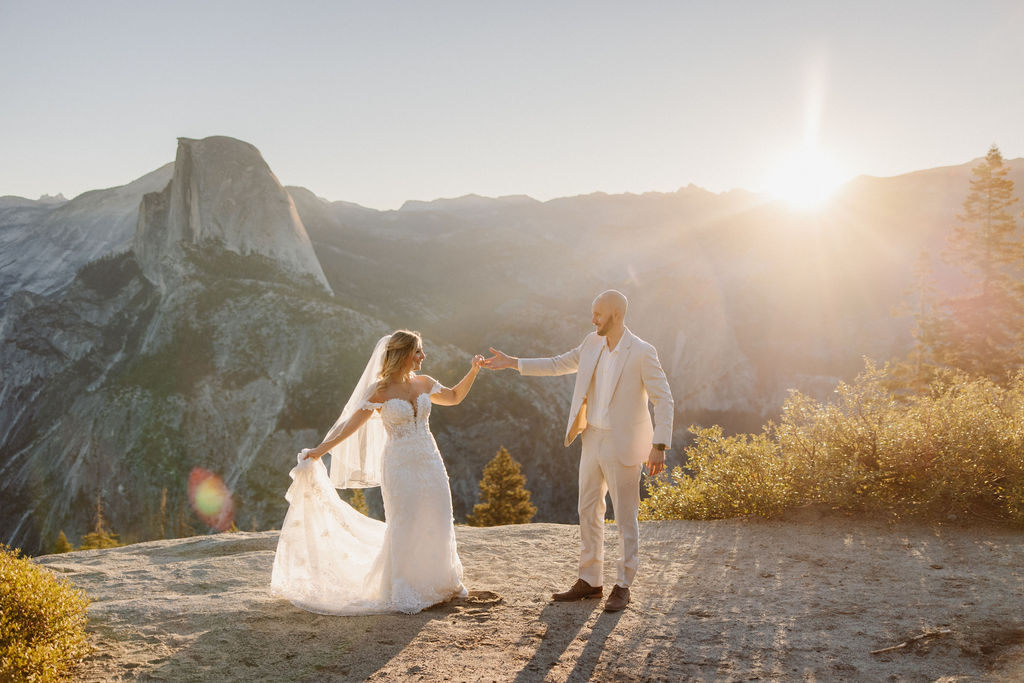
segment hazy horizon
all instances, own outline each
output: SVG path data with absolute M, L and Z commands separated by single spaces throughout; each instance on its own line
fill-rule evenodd
M 308 188 L 319 196 L 379 209 L 397 208 L 405 201 L 465 196 L 527 195 L 539 200 L 597 192 L 672 192 L 692 184 L 717 193 L 738 188 L 801 200 L 860 174 L 883 177 L 970 161 L 997 143 L 1007 159 L 1024 156 L 1024 92 L 1013 86 L 1024 58 L 1024 7 L 1017 3 L 861 3 L 839 8 L 806 1 L 779 7 L 738 1 L 718 4 L 517 3 L 513 8 L 456 1 L 437 6 L 392 4 L 231 2 L 184 2 L 164 7 L 128 3 L 0 2 L 0 73 L 7 101 L 0 115 L 0 138 L 6 162 L 0 169 L 0 193 L 32 198 L 121 185 L 174 159 L 176 138 L 225 134 L 254 144 L 284 183 Z
M 363 208 L 379 211 L 400 210 L 406 203 L 413 202 L 429 203 L 436 201 L 447 201 L 473 197 L 497 200 L 520 197 L 525 197 L 542 203 L 554 200 L 585 196 L 596 194 L 641 196 L 648 194 L 669 194 L 685 191 L 691 187 L 718 195 L 727 194 L 731 192 L 748 192 L 756 194 L 768 194 L 767 192 L 738 187 L 715 191 L 691 182 L 691 184 L 673 189 L 663 190 L 625 190 L 620 192 L 599 190 L 586 191 L 570 195 L 563 195 L 541 198 L 522 193 L 513 193 L 501 195 L 486 195 L 472 191 L 457 196 L 422 198 L 410 198 L 399 201 L 397 206 L 382 209 L 361 204 L 348 199 L 326 196 L 314 192 L 319 198 L 332 202 L 337 201 L 354 204 Z M 948 168 L 971 164 L 985 157 L 981 155 L 963 161 L 935 167 L 909 170 L 889 176 L 879 176 L 868 174 L 861 174 L 843 181 L 839 188 L 857 178 L 870 178 L 887 179 L 942 168 Z M 171 161 L 127 179 L 118 185 L 90 187 L 74 195 L 63 195 L 65 199 L 70 201 L 83 194 L 98 190 L 103 190 L 126 185 L 165 166 L 173 163 L 173 158 Z M 48 198 L 54 199 L 64 193 L 46 194 L 35 197 L 28 197 L 7 192 L 0 188 L 0 196 L 14 196 L 37 201 Z M 313 192 L 312 188 L 301 186 L 279 177 L 282 187 L 301 187 Z M 1024 161 L 1024 157 L 1009 158 L 1004 156 L 1005 163 L 1011 164 Z

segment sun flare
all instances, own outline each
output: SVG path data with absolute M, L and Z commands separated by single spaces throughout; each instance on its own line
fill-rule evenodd
M 768 185 L 768 193 L 798 208 L 807 210 L 819 207 L 827 201 L 844 180 L 842 172 L 832 161 L 815 149 L 805 149 L 794 155 L 776 170 Z

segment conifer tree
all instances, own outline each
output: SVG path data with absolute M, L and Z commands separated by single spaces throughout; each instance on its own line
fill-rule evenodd
M 959 265 L 971 282 L 971 290 L 965 295 L 945 301 L 946 315 L 934 348 L 944 364 L 996 379 L 1003 379 L 1008 369 L 1020 365 L 1024 352 L 1021 318 L 1024 314 L 1024 287 L 1020 275 L 1022 248 L 1016 220 L 1008 208 L 1018 201 L 1014 194 L 1014 183 L 1007 176 L 1009 170 L 997 146 L 992 145 L 983 161 L 973 168 L 970 191 L 963 204 L 963 212 L 957 216 L 959 223 L 950 237 L 946 260 Z
M 353 489 L 348 496 L 348 501 L 351 507 L 366 516 L 370 516 L 368 505 L 366 501 L 363 489 Z
M 480 484 L 480 497 L 482 502 L 475 505 L 472 513 L 467 516 L 467 522 L 472 526 L 492 526 L 510 524 L 528 523 L 536 513 L 536 507 L 530 503 L 530 493 L 525 487 L 525 476 L 521 474 L 521 465 L 513 459 L 504 447 L 500 447 L 495 457 L 485 466 Z
M 1000 381 L 1006 379 L 1009 372 L 1024 365 L 1024 242 L 1018 232 L 1017 222 L 1008 209 L 1018 200 L 1014 195 L 1014 183 L 1007 176 L 1009 170 L 997 146 L 993 145 L 983 160 L 973 168 L 970 189 L 944 255 L 947 262 L 959 266 L 967 281 L 967 289 L 963 295 L 942 298 L 936 294 L 926 254 L 921 257 L 916 270 L 913 307 L 915 347 L 898 373 L 908 386 L 921 391 L 940 367 L 954 368 Z
M 70 552 L 74 550 L 73 546 L 69 542 L 63 530 L 62 530 L 59 535 L 55 544 L 54 554 Z
M 990 293 L 994 287 L 1006 286 L 1008 278 L 1006 266 L 1016 267 L 1021 254 L 1016 221 L 1007 209 L 1018 201 L 1014 194 L 1014 182 L 1007 177 L 1009 168 L 1004 162 L 1000 151 L 996 145 L 992 145 L 983 161 L 973 168 L 970 191 L 963 204 L 963 213 L 957 216 L 959 224 L 950 238 L 950 251 L 946 254 L 950 261 L 959 263 L 980 277 L 980 289 L 983 294 Z
M 93 531 L 84 535 L 82 539 L 81 550 L 92 549 L 97 549 L 117 547 L 123 545 L 119 540 L 117 534 L 111 532 L 107 525 L 102 512 L 101 498 L 97 495 L 96 510 L 96 519 Z

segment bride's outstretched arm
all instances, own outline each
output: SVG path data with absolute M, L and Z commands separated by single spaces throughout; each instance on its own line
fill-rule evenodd
M 432 402 L 438 405 L 447 406 L 452 406 L 461 403 L 468 394 L 481 368 L 481 363 L 483 360 L 483 356 L 477 354 L 473 359 L 471 368 L 462 380 L 451 388 L 444 388 L 430 396 Z
M 305 457 L 309 458 L 320 458 L 332 448 L 346 439 L 367 421 L 373 415 L 373 410 L 362 409 L 353 414 L 347 421 L 331 430 L 324 438 L 320 445 L 310 450 Z

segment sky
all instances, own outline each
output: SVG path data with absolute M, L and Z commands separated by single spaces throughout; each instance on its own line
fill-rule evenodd
M 407 199 L 525 194 L 541 200 L 593 192 L 674 191 L 691 183 L 719 193 L 735 188 L 791 194 L 864 174 L 886 176 L 973 160 L 997 143 L 1007 159 L 1024 153 L 1024 2 L 904 0 L 841 2 L 761 0 L 745 2 L 457 1 L 202 1 L 0 1 L 0 195 L 76 194 L 126 183 L 174 159 L 177 138 L 228 135 L 255 144 L 283 184 L 304 186 L 323 197 L 381 209 L 396 209 Z

